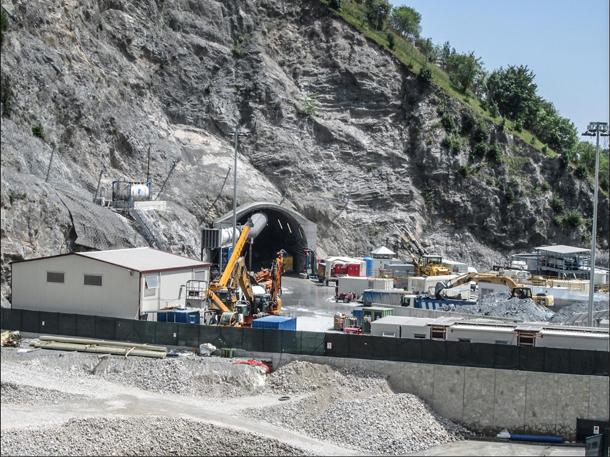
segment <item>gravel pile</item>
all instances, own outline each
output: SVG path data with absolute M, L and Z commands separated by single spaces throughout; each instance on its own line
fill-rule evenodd
M 459 312 L 464 313 L 478 314 L 488 316 L 509 318 L 520 321 L 548 321 L 553 317 L 555 313 L 547 307 L 536 304 L 530 299 L 507 298 L 507 294 L 498 293 L 496 294 L 490 294 L 480 298 L 476 305 L 464 305 L 459 307 Z
M 1 437 L 1 455 L 306 455 L 303 451 L 275 440 L 264 438 L 253 434 L 235 431 L 195 421 L 179 418 L 157 417 L 126 417 L 124 418 L 99 418 L 73 419 L 62 425 L 39 429 L 21 429 L 17 431 L 3 431 Z
M 9 382 L 2 382 L 0 387 L 2 404 L 31 405 L 40 405 L 57 404 L 65 402 L 72 402 L 85 401 L 91 398 L 84 395 L 67 393 L 52 389 L 34 387 L 25 385 L 20 385 Z
M 385 377 L 381 374 L 355 369 L 343 369 L 337 370 L 327 365 L 317 364 L 304 361 L 293 361 L 270 374 L 266 381 L 267 389 L 275 393 L 296 394 L 311 392 L 319 389 L 331 387 L 341 388 L 355 392 L 360 392 L 372 389 L 383 392 L 391 392 Z
M 581 302 L 580 302 L 565 306 L 558 310 L 550 320 L 552 323 L 563 324 L 576 324 L 585 325 L 586 320 L 586 316 L 588 312 L 588 303 Z M 601 318 L 607 318 L 608 308 L 608 302 L 594 301 L 593 306 L 593 312 Z
M 316 438 L 355 448 L 359 448 L 371 453 L 385 455 L 403 455 L 464 438 L 470 434 L 466 429 L 435 413 L 419 398 L 410 394 L 379 394 L 364 398 L 355 398 L 346 394 L 340 389 L 330 388 L 316 392 L 311 396 L 302 400 L 268 408 L 247 410 L 246 414 L 287 428 L 300 431 Z
M 165 392 L 193 396 L 221 398 L 227 396 L 253 395 L 264 390 L 265 375 L 260 368 L 241 364 L 233 364 L 231 359 L 200 357 L 193 354 L 188 356 L 162 359 L 152 359 L 140 357 L 105 356 L 83 353 L 69 353 L 41 350 L 35 352 L 18 354 L 13 351 L 3 351 L 3 362 L 18 362 L 22 366 L 37 370 L 52 370 L 76 376 L 97 377 L 107 381 L 129 385 L 142 389 L 157 392 Z

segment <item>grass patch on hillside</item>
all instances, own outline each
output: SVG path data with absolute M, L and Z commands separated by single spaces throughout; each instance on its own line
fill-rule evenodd
M 414 45 L 397 34 L 390 30 L 374 30 L 369 27 L 362 7 L 353 0 L 342 0 L 340 12 L 328 8 L 333 14 L 337 15 L 365 36 L 390 52 L 414 74 L 418 75 L 422 67 L 429 67 L 432 75 L 431 82 L 436 86 L 454 98 L 469 106 L 474 113 L 498 126 L 503 122 L 502 117 L 494 117 L 484 108 L 476 97 L 461 93 L 454 88 L 447 74 L 436 65 L 428 63 L 427 59 Z M 514 124 L 508 120 L 504 120 L 504 128 L 514 135 L 541 152 L 548 157 L 554 157 L 558 155 L 555 151 L 541 143 L 533 134 L 526 130 L 518 131 L 514 130 Z M 393 35 L 393 44 L 391 47 L 388 40 L 389 35 Z M 320 0 L 322 4 L 328 6 L 328 0 Z

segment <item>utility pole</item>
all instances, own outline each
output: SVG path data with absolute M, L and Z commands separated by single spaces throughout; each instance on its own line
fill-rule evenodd
M 237 162 L 238 142 L 239 130 L 240 128 L 238 124 L 235 130 L 234 135 L 234 169 L 233 167 L 234 175 L 233 198 L 233 238 L 232 249 L 235 250 L 236 240 L 236 209 L 237 187 Z
M 596 242 L 597 224 L 598 191 L 599 185 L 599 140 L 600 136 L 608 136 L 608 123 L 604 122 L 591 122 L 588 126 L 587 131 L 583 133 L 583 136 L 596 136 L 595 178 L 593 204 L 593 215 L 591 243 L 590 270 L 589 296 L 587 324 L 590 328 L 593 324 L 593 310 L 595 275 Z

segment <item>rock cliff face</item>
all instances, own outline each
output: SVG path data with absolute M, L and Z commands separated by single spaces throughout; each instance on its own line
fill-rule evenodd
M 572 176 L 559 158 L 550 158 L 493 127 L 489 138 L 499 143 L 503 158 L 497 162 L 469 160 L 472 147 L 466 142 L 454 152 L 447 147 L 440 113 L 452 116 L 459 126 L 468 115 L 465 108 L 419 80 L 388 53 L 336 18 L 316 0 L 152 0 L 136 2 L 125 0 L 73 1 L 7 0 L 2 3 L 9 15 L 9 30 L 4 34 L 2 52 L 2 287 L 6 296 L 11 260 L 87 248 L 129 247 L 147 244 L 140 227 L 130 219 L 92 203 L 101 169 L 105 167 L 102 186 L 115 179 L 143 180 L 146 175 L 146 153 L 150 144 L 152 178 L 157 191 L 174 160 L 180 159 L 162 197 L 169 202 L 166 210 L 148 210 L 146 217 L 168 250 L 195 256 L 199 253 L 198 228 L 231 208 L 232 180 L 222 186 L 233 159 L 232 140 L 236 125 L 241 125 L 237 204 L 266 199 L 296 209 L 318 224 L 320 254 L 363 253 L 382 243 L 406 253 L 399 234 L 409 230 L 430 250 L 484 267 L 510 252 L 549 242 L 580 243 L 587 226 L 572 229 L 553 221 L 552 196 L 562 200 L 566 208 L 591 215 L 591 185 Z M 600 206 L 601 232 L 608 234 L 607 199 Z M 33 125 L 42 125 L 42 135 L 33 135 Z

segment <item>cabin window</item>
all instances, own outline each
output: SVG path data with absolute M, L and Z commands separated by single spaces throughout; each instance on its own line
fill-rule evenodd
M 438 339 L 445 340 L 446 338 L 446 328 L 444 327 L 433 327 L 431 330 L 431 338 L 434 339 Z
M 207 270 L 196 270 L 194 273 L 194 277 L 193 279 L 202 281 L 206 281 L 207 279 Z
M 382 332 L 382 336 L 387 337 L 394 337 L 396 336 L 394 332 Z
M 414 334 L 414 338 L 419 339 L 426 339 L 426 334 L 416 333 Z
M 156 296 L 157 291 L 158 287 L 158 276 L 156 275 L 146 275 L 145 278 L 145 283 L 144 296 L 147 297 L 152 297 Z
M 467 338 L 458 338 L 458 341 L 461 342 L 470 343 L 471 341 L 471 339 Z
M 508 343 L 508 341 L 506 340 L 495 340 L 495 344 L 502 344 L 507 345 Z
M 64 283 L 64 273 L 62 272 L 47 272 L 47 282 L 58 283 Z
M 534 346 L 535 344 L 535 336 L 531 335 L 519 335 L 518 340 L 518 345 L 521 346 Z
M 84 277 L 84 285 L 98 286 L 102 286 L 102 276 L 100 275 L 91 275 L 85 274 Z

